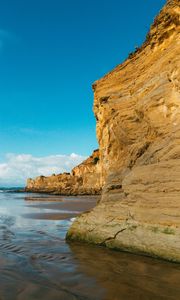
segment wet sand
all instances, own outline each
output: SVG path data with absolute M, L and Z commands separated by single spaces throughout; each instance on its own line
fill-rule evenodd
M 46 196 L 37 196 L 39 197 L 35 196 L 34 197 L 32 196 L 29 196 L 25 197 L 26 202 L 27 201 L 31 201 L 35 202 L 37 201 L 44 202 L 48 201 L 46 202 L 53 202 L 58 201 L 58 202 L 62 201 L 63 198 L 61 196 L 57 197 L 52 197 L 48 196 L 44 197 Z
M 0 198 L 0 300 L 119 300 L 180 300 L 180 265 L 145 257 L 114 251 L 100 247 L 77 243 L 67 243 L 64 238 L 71 223 L 70 217 L 74 217 L 85 209 L 88 209 L 95 204 L 94 200 L 90 198 L 85 199 L 76 197 L 72 198 L 64 197 L 60 202 L 24 201 L 28 195 L 6 194 L 1 193 Z M 41 197 L 39 194 L 34 197 Z
M 55 210 L 60 212 L 56 212 L 46 213 L 47 212 L 39 213 L 33 213 L 24 215 L 24 217 L 39 219 L 60 220 L 69 219 L 75 217 L 76 217 L 83 212 L 92 209 L 96 204 L 99 199 L 99 197 L 93 197 L 95 196 L 90 197 L 85 196 L 81 197 L 61 197 L 63 196 L 56 197 L 46 196 L 48 197 L 42 196 L 44 197 L 26 197 L 25 199 L 26 201 L 30 201 L 32 203 L 29 205 L 25 205 L 28 207 L 37 209 L 38 208 L 42 210 Z M 45 198 L 45 203 L 43 203 L 43 202 Z M 54 201 L 55 198 L 55 203 Z

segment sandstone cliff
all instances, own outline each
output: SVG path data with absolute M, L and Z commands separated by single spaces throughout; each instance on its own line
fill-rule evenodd
M 28 179 L 27 182 L 26 191 L 31 192 L 51 193 L 65 195 L 83 195 L 88 194 L 93 195 L 101 193 L 101 179 L 100 175 L 101 171 L 100 169 L 99 154 L 99 150 L 95 150 L 91 156 L 81 164 L 73 169 L 71 173 L 65 173 L 57 175 L 53 175 L 48 177 L 40 176 L 34 179 Z
M 127 251 L 146 254 L 176 261 L 180 261 L 180 86 L 179 82 L 180 76 L 180 0 L 170 0 L 164 7 L 154 22 L 144 44 L 122 64 L 93 84 L 95 98 L 94 103 L 94 110 L 97 121 L 97 135 L 100 147 L 101 175 L 101 181 L 105 183 L 100 203 L 91 212 L 81 215 L 74 223 L 68 233 L 67 238 L 90 242 Z

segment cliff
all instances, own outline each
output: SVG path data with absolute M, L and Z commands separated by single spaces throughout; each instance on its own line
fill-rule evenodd
M 149 255 L 180 262 L 180 86 L 179 82 L 180 76 L 180 0 L 170 0 L 156 18 L 142 47 L 138 49 L 122 64 L 116 67 L 113 71 L 94 83 L 94 110 L 97 122 L 97 135 L 100 149 L 101 179 L 104 184 L 101 200 L 93 210 L 78 217 L 67 234 L 67 239 L 84 241 L 122 250 Z
M 86 195 L 88 194 L 93 195 L 101 193 L 100 161 L 99 160 L 99 150 L 95 150 L 91 156 L 86 160 L 82 163 L 73 169 L 71 173 L 66 173 L 54 175 L 48 177 L 40 176 L 34 179 L 28 179 L 27 181 L 26 192 L 30 192 L 51 193 L 63 195 Z

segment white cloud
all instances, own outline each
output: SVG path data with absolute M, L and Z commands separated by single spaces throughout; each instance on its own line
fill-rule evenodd
M 71 155 L 54 155 L 42 157 L 35 157 L 29 154 L 21 154 L 17 155 L 12 153 L 6 155 L 5 163 L 0 163 L 0 187 L 7 186 L 20 186 L 25 185 L 27 178 L 31 177 L 35 177 L 41 175 L 47 176 L 56 173 L 56 174 L 64 172 L 70 172 L 72 168 L 82 162 L 86 157 L 72 153 Z

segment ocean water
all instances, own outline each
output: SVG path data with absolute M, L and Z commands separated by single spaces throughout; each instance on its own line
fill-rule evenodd
M 30 202 L 25 200 L 28 195 L 23 193 L 7 193 L 1 190 L 0 197 L 0 300 L 13 300 L 18 299 L 27 300 L 31 299 L 54 300 L 72 300 L 76 299 L 89 300 L 134 300 L 139 299 L 143 300 L 180 299 L 180 265 L 159 260 L 110 250 L 103 248 L 76 243 L 66 243 L 65 238 L 66 232 L 77 212 L 69 210 L 70 213 L 65 220 L 58 220 L 57 216 L 60 213 L 64 214 L 69 211 L 60 210 L 57 202 Z M 70 198 L 62 198 L 67 202 Z M 91 201 L 91 199 L 84 199 L 83 201 Z M 54 214 L 55 220 L 52 219 Z

